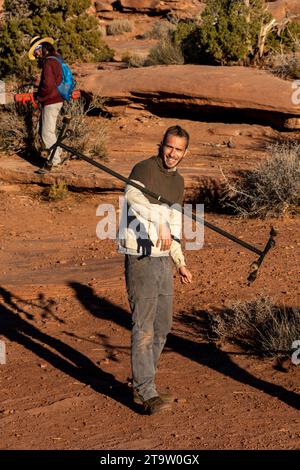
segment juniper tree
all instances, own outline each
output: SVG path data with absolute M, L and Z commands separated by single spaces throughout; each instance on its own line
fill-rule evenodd
M 287 28 L 292 24 L 278 25 L 267 8 L 264 0 L 206 0 L 206 7 L 201 16 L 201 21 L 188 26 L 179 23 L 174 36 L 175 41 L 181 45 L 186 62 L 190 62 L 214 64 L 245 64 L 259 60 L 267 53 L 281 46 L 285 48 L 291 47 L 292 34 L 286 34 Z M 299 28 L 292 27 L 293 32 L 299 35 Z
M 57 42 L 56 46 L 67 62 L 103 61 L 112 59 L 113 52 L 103 41 L 97 20 L 94 16 L 90 15 L 86 12 L 91 0 L 4 0 L 4 18 L 0 27 L 0 74 L 1 78 L 13 75 L 24 78 L 31 72 L 32 66 L 29 62 L 27 56 L 30 40 L 33 36 L 53 36 Z

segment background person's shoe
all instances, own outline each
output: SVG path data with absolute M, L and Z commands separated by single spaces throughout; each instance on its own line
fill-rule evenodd
M 143 402 L 143 406 L 146 413 L 150 415 L 160 412 L 170 410 L 171 408 L 171 403 L 167 403 L 162 400 L 159 396 L 155 396 Z
M 158 391 L 158 395 L 164 403 L 172 403 L 175 401 L 175 397 L 172 393 L 168 392 L 164 392 Z M 136 390 L 134 390 L 133 393 L 133 400 L 135 404 L 143 404 L 143 400 L 142 399 Z
M 52 165 L 48 162 L 46 162 L 43 167 L 36 171 L 35 172 L 35 173 L 40 174 L 44 174 L 50 172 L 52 168 Z
M 51 171 L 52 167 L 53 169 L 53 164 L 49 161 L 48 161 L 44 164 L 43 169 L 44 169 L 48 171 Z
M 52 163 L 49 161 L 47 161 L 42 168 L 41 168 L 34 173 L 43 174 L 53 171 L 51 170 L 56 170 L 62 165 L 61 161 L 60 163 Z

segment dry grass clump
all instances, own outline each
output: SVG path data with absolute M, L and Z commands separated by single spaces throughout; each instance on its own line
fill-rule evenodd
M 100 138 L 98 137 L 97 143 L 92 146 L 89 152 L 89 156 L 94 159 L 98 159 L 103 161 L 104 162 L 108 162 L 109 158 L 107 154 L 106 145 L 105 147 L 106 132 L 104 128 L 100 128 L 105 134 L 101 140 L 101 130 L 100 133 Z
M 100 32 L 102 37 L 105 37 L 107 34 L 107 29 L 105 25 L 104 24 L 100 24 L 98 29 L 99 29 Z
M 184 64 L 184 58 L 180 47 L 173 43 L 173 42 L 170 38 L 166 37 L 166 38 L 162 39 L 159 43 L 150 50 L 147 60 L 147 65 L 160 65 Z
M 4 151 L 8 154 L 13 154 L 15 153 L 20 154 L 28 149 L 30 152 L 34 148 L 39 139 L 38 134 L 38 117 L 32 110 L 31 106 L 26 106 L 22 111 L 16 108 L 15 104 L 8 104 L 0 107 L 0 120 L 1 124 L 0 129 L 0 151 Z
M 286 213 L 295 213 L 299 212 L 300 200 L 300 144 L 286 143 L 277 143 L 270 147 L 271 157 L 254 170 L 247 172 L 239 182 L 231 183 L 225 177 L 224 190 L 224 195 L 222 199 L 222 204 L 226 207 L 231 207 L 236 214 L 245 217 L 263 217 L 272 216 L 277 217 Z
M 174 42 L 173 37 L 174 33 L 176 29 L 176 25 L 169 21 L 156 21 L 153 25 L 151 30 L 145 33 L 140 37 L 143 39 L 158 39 L 159 41 L 156 45 L 152 47 L 145 62 L 145 65 L 159 65 L 184 64 L 184 57 L 180 45 Z
M 145 32 L 145 33 L 138 38 L 143 39 L 163 39 L 169 36 L 171 32 L 175 30 L 176 26 L 170 22 L 168 21 L 156 21 L 153 25 L 150 31 Z
M 127 64 L 129 68 L 130 67 L 136 67 L 134 68 L 143 67 L 145 64 L 145 58 L 141 55 L 134 53 L 133 53 L 129 51 L 125 51 L 122 55 L 122 56 L 121 60 Z
M 219 339 L 232 342 L 241 346 L 246 350 L 262 356 L 277 357 L 288 356 L 292 354 L 293 342 L 300 340 L 300 309 L 298 308 L 276 306 L 269 297 L 260 297 L 254 300 L 246 302 L 237 302 L 232 304 L 228 310 L 220 314 L 210 315 L 210 320 L 212 331 Z
M 271 63 L 269 69 L 274 75 L 278 76 L 283 79 L 300 79 L 300 56 L 295 54 L 286 54 L 282 53 L 277 55 L 273 58 Z
M 64 113 L 59 116 L 58 127 L 62 126 L 62 120 L 65 115 L 71 116 L 71 120 L 68 126 L 70 133 L 70 137 L 64 139 L 64 143 L 83 153 L 85 153 L 91 156 L 102 158 L 107 157 L 107 151 L 106 147 L 107 137 L 107 126 L 104 121 L 104 119 L 99 120 L 99 126 L 97 127 L 96 140 L 97 146 L 92 143 L 93 139 L 94 129 L 89 124 L 89 119 L 88 115 L 92 113 L 96 110 L 103 109 L 105 99 L 96 95 L 87 106 L 84 99 L 72 100 L 64 104 Z M 92 155 L 90 154 L 92 150 Z
M 132 31 L 134 26 L 133 22 L 127 19 L 116 19 L 118 20 L 114 20 L 109 24 L 107 26 L 107 35 L 116 35 L 121 34 L 125 32 L 130 32 Z

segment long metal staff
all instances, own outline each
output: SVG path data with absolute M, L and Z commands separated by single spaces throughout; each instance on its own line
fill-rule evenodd
M 175 209 L 182 213 L 183 213 L 183 209 L 178 204 L 174 205 L 174 203 L 153 192 L 116 172 L 113 170 L 85 155 L 73 148 L 64 144 L 62 141 L 69 135 L 67 128 L 70 118 L 64 117 L 63 122 L 63 126 L 59 134 L 57 141 L 48 151 L 50 155 L 48 166 L 51 165 L 56 149 L 58 146 L 73 155 L 122 181 L 138 189 L 143 193 L 168 206 L 174 206 Z M 271 248 L 275 247 L 275 239 L 274 239 L 278 232 L 274 227 L 271 227 L 269 238 L 263 250 L 260 249 L 240 239 L 228 232 L 201 218 L 193 213 L 187 215 L 197 222 L 207 227 L 221 235 L 240 245 L 248 250 L 253 252 L 260 256 L 258 260 L 253 262 L 250 267 L 250 272 L 247 279 L 249 285 L 256 279 L 258 271 L 265 257 Z

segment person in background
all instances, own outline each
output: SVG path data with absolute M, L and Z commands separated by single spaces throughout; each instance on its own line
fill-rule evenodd
M 59 56 L 56 52 L 54 46 L 55 40 L 49 36 L 43 38 L 36 36 L 31 40 L 28 55 L 30 60 L 37 60 L 38 64 L 41 69 L 41 75 L 37 93 L 35 94 L 35 98 L 41 105 L 41 113 L 39 127 L 39 132 L 44 148 L 49 149 L 57 140 L 56 130 L 58 117 L 61 111 L 63 104 L 63 99 L 56 86 L 62 82 L 62 68 L 60 62 L 54 58 Z M 62 162 L 61 157 L 61 149 L 57 147 L 51 166 L 47 161 L 45 166 L 50 168 L 59 166 Z

